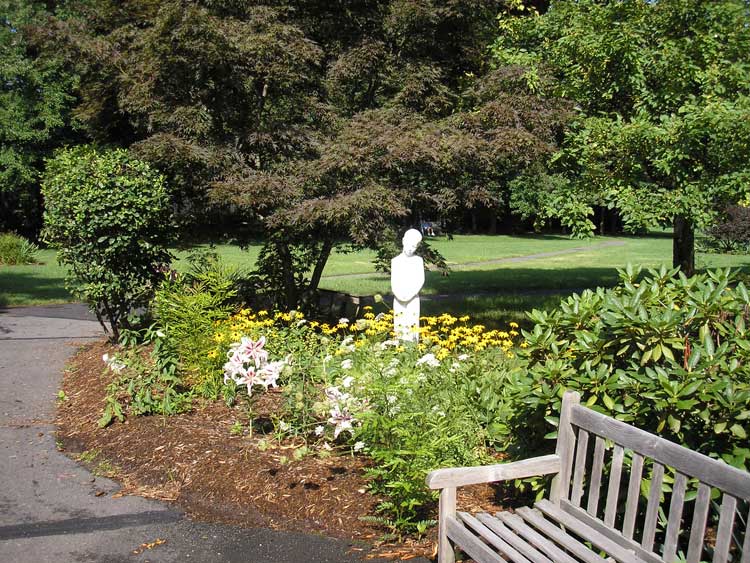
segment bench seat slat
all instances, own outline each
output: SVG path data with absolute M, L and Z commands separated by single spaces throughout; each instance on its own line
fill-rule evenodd
M 570 552 L 587 563 L 605 563 L 606 561 L 572 536 L 567 533 L 556 525 L 543 517 L 539 511 L 525 507 L 517 510 L 517 513 L 528 523 L 532 525 Z
M 486 513 L 479 513 L 476 518 L 484 524 L 500 537 L 515 548 L 534 563 L 555 563 L 538 550 L 538 549 L 525 541 L 517 534 L 508 529 L 500 520 Z
M 548 539 L 537 531 L 526 524 L 518 515 L 505 512 L 496 513 L 496 517 L 551 558 L 555 563 L 579 563 L 568 555 Z
M 447 517 L 446 528 L 448 537 L 460 545 L 462 550 L 478 563 L 501 563 L 505 560 L 497 553 L 470 532 L 460 523 L 453 517 Z
M 657 555 L 642 548 L 642 546 L 631 538 L 626 538 L 614 529 L 608 527 L 600 520 L 589 515 L 586 511 L 579 507 L 573 506 L 570 502 L 561 501 L 561 509 L 565 512 L 579 519 L 589 526 L 610 539 L 627 550 L 632 550 L 639 558 L 648 563 L 663 563 L 662 559 Z
M 742 471 L 718 460 L 713 459 L 637 428 L 578 405 L 574 403 L 571 410 L 571 418 L 572 424 L 600 436 L 605 436 L 616 443 L 673 468 L 685 474 L 722 490 L 740 499 L 750 500 L 750 473 Z
M 501 555 L 508 558 L 515 563 L 531 563 L 529 560 L 477 519 L 471 515 L 465 512 L 458 512 L 457 514 L 460 519 L 467 527 L 472 529 L 476 534 L 494 547 L 499 551 Z
M 572 515 L 563 511 L 561 508 L 546 500 L 543 500 L 536 503 L 536 507 L 548 517 L 568 529 L 614 558 L 617 561 L 621 563 L 646 563 L 633 552 L 615 542 L 611 539 Z

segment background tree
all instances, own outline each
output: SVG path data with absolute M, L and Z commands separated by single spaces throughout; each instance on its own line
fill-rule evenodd
M 544 183 L 538 194 L 542 208 L 555 209 L 549 202 L 564 199 L 586 203 L 572 207 L 561 206 L 557 215 L 573 214 L 570 223 L 583 229 L 593 227 L 585 219 L 594 204 L 618 209 L 628 230 L 670 225 L 674 234 L 674 263 L 690 274 L 694 269 L 694 230 L 710 224 L 724 204 L 739 201 L 750 187 L 750 68 L 746 62 L 750 46 L 750 13 L 745 0 L 679 0 L 619 2 L 555 1 L 544 15 L 512 16 L 501 19 L 501 35 L 493 46 L 497 64 L 524 64 L 529 87 L 534 87 L 541 73 L 550 72 L 557 80 L 556 94 L 576 101 L 581 113 L 561 152 L 552 160 L 565 175 Z M 517 186 L 528 191 L 529 182 Z
M 65 141 L 73 138 L 70 129 L 70 110 L 74 101 L 72 93 L 76 80 L 75 76 L 65 71 L 62 61 L 51 53 L 40 51 L 35 41 L 35 37 L 48 16 L 41 5 L 33 2 L 26 3 L 0 0 L 0 231 L 13 230 L 33 238 L 37 237 L 42 221 L 42 205 L 39 186 L 44 157 Z

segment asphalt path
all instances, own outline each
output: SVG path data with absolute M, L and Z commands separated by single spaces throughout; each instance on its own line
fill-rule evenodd
M 286 563 L 296 562 L 351 563 L 362 561 L 350 542 L 318 536 L 204 523 L 191 521 L 174 505 L 133 496 L 111 497 L 120 487 L 115 481 L 95 476 L 57 450 L 54 431 L 54 408 L 65 364 L 78 345 L 102 337 L 102 328 L 81 305 L 0 309 L 0 563 L 91 562 L 95 563 L 146 562 L 201 562 Z

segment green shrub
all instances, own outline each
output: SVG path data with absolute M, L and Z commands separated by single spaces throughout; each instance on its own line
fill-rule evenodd
M 109 321 L 115 340 L 119 338 L 119 328 L 128 326 L 127 316 L 132 310 L 147 303 L 160 277 L 159 267 L 171 259 L 165 245 L 170 237 L 170 205 L 163 179 L 145 163 L 132 158 L 127 151 L 119 149 L 100 153 L 88 146 L 60 151 L 53 160 L 49 160 L 42 188 L 45 204 L 43 238 L 58 250 L 58 261 L 70 267 L 65 284 L 71 292 L 88 302 L 105 328 L 104 319 Z
M 524 457 L 544 449 L 542 439 L 556 418 L 563 388 L 580 390 L 583 404 L 713 457 L 719 457 L 739 468 L 748 469 L 750 460 L 747 437 L 750 415 L 750 336 L 747 325 L 750 308 L 748 291 L 743 283 L 734 284 L 733 273 L 728 270 L 719 270 L 688 278 L 674 270 L 651 271 L 639 280 L 640 270 L 620 271 L 621 284 L 610 290 L 585 291 L 562 302 L 559 308 L 549 312 L 534 311 L 529 315 L 536 325 L 526 336 L 528 348 L 524 351 L 529 371 L 516 374 L 509 397 L 516 410 L 509 422 L 509 436 L 515 436 L 514 445 Z
M 177 414 L 189 410 L 191 406 L 192 395 L 191 390 L 183 385 L 177 369 L 178 358 L 171 354 L 161 331 L 151 328 L 143 330 L 142 341 L 138 344 L 129 345 L 121 352 L 112 356 L 105 354 L 103 359 L 107 367 L 113 374 L 112 380 L 107 388 L 104 411 L 99 421 L 99 426 L 104 427 L 116 420 L 123 422 L 126 414 L 134 416 L 158 414 L 167 415 Z
M 0 264 L 5 265 L 9 265 L 32 264 L 36 262 L 36 257 L 38 250 L 38 246 L 30 242 L 24 238 L 14 233 L 0 233 Z
M 735 205 L 727 207 L 725 211 L 726 215 L 723 221 L 716 224 L 707 230 L 705 234 L 706 236 L 702 243 L 709 251 L 728 252 L 746 253 L 750 247 L 750 208 L 743 206 Z
M 236 287 L 240 274 L 236 267 L 222 263 L 215 253 L 200 253 L 189 256 L 190 268 L 183 274 L 166 270 L 164 279 L 156 290 L 151 309 L 156 324 L 165 336 L 164 350 L 179 357 L 180 375 L 188 386 L 197 386 L 200 393 L 215 398 L 221 390 L 219 371 L 208 354 L 217 345 L 212 337 L 216 322 L 227 319 L 236 307 L 233 302 L 237 294 Z

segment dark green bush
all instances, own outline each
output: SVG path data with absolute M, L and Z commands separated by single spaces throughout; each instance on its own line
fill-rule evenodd
M 719 270 L 688 278 L 674 270 L 649 271 L 643 279 L 639 279 L 640 270 L 620 271 L 621 282 L 615 289 L 588 290 L 569 298 L 551 312 L 534 311 L 529 315 L 536 324 L 533 330 L 524 334 L 528 345 L 524 352 L 529 371 L 516 374 L 510 399 L 516 407 L 508 422 L 509 435 L 514 437 L 514 447 L 525 451 L 539 451 L 550 422 L 555 423 L 563 388 L 580 390 L 583 403 L 595 409 L 714 457 L 720 457 L 732 465 L 747 469 L 750 463 L 747 433 L 750 428 L 750 339 L 747 326 L 750 309 L 748 291 L 743 283 L 734 284 L 733 272 Z
M 31 264 L 36 262 L 36 255 L 38 251 L 38 247 L 24 238 L 13 233 L 0 233 L 0 264 L 5 265 L 10 265 Z
M 723 252 L 747 252 L 750 247 L 750 208 L 737 205 L 727 207 L 725 219 L 707 230 L 706 237 L 703 241 L 704 246 L 711 250 Z
M 110 323 L 114 339 L 118 339 L 120 326 L 128 327 L 127 317 L 132 310 L 147 303 L 160 277 L 159 268 L 172 258 L 166 248 L 171 232 L 169 199 L 162 177 L 145 163 L 135 159 L 124 149 L 99 153 L 89 146 L 61 151 L 48 163 L 42 189 L 45 205 L 43 238 L 58 250 L 58 261 L 70 268 L 65 284 L 74 294 L 88 302 L 103 325 L 105 318 Z

